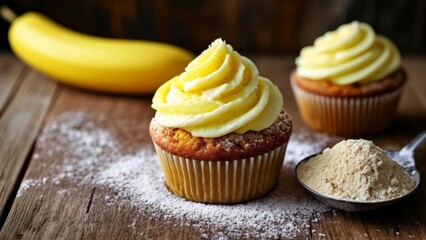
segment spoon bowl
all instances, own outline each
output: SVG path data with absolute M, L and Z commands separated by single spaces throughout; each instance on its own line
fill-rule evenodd
M 415 165 L 414 153 L 416 149 L 426 138 L 426 130 L 416 137 L 408 144 L 399 151 L 393 150 L 385 150 L 385 151 L 391 159 L 395 161 L 407 171 L 415 182 L 415 187 L 408 193 L 400 197 L 383 201 L 373 201 L 369 202 L 361 201 L 355 201 L 338 199 L 319 193 L 302 182 L 298 175 L 298 167 L 302 164 L 308 161 L 313 157 L 320 154 L 319 153 L 306 157 L 297 164 L 294 170 L 294 174 L 298 182 L 305 188 L 318 200 L 334 208 L 351 212 L 364 211 L 370 211 L 380 209 L 386 207 L 402 200 L 409 196 L 418 188 L 420 181 L 420 175 Z

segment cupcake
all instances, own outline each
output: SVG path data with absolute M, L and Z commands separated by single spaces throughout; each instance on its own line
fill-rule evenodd
M 209 203 L 229 204 L 247 201 L 265 195 L 276 185 L 283 161 L 286 148 L 292 129 L 291 119 L 284 109 L 282 96 L 278 88 L 268 79 L 260 76 L 256 67 L 249 59 L 239 54 L 229 45 L 220 39 L 217 39 L 185 68 L 184 72 L 162 85 L 154 94 L 152 107 L 157 111 L 150 124 L 150 133 L 164 173 L 165 182 L 170 191 L 176 195 L 193 201 Z
M 314 41 L 314 45 L 303 48 L 296 60 L 296 69 L 290 74 L 290 80 L 297 104 L 303 120 L 307 126 L 315 130 L 341 136 L 352 137 L 370 134 L 384 130 L 392 124 L 403 88 L 406 81 L 406 73 L 401 66 L 400 53 L 394 44 L 384 36 L 377 35 L 369 25 L 355 21 L 341 26 L 334 31 L 328 32 Z

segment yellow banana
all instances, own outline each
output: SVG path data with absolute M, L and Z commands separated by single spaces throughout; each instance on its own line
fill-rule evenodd
M 192 54 L 181 48 L 167 44 L 147 41 L 103 38 L 87 35 L 71 30 L 59 25 L 41 14 L 29 11 L 13 20 L 8 35 L 11 48 L 18 57 L 32 67 L 60 82 L 74 86 L 97 91 L 116 93 L 145 94 L 151 94 L 163 83 L 182 72 L 187 64 L 194 58 Z

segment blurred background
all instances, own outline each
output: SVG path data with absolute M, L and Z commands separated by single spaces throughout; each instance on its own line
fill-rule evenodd
M 297 54 L 301 47 L 311 44 L 315 38 L 326 32 L 334 29 L 341 24 L 356 20 L 367 22 L 379 33 L 392 39 L 404 54 L 426 54 L 426 0 L 381 0 L 377 1 L 361 0 L 217 0 L 213 1 L 199 0 L 2 0 L 0 5 L 7 5 L 19 14 L 29 11 L 39 11 L 61 24 L 78 31 L 94 35 L 107 37 L 152 40 L 176 44 L 197 53 L 205 49 L 214 39 L 221 37 L 233 46 L 238 52 L 254 53 Z M 2 19 L 0 23 L 1 39 L 1 48 L 8 48 L 7 35 L 9 24 Z

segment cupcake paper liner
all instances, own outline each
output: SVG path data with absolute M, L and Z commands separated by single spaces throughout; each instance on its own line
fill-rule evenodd
M 247 201 L 264 195 L 272 189 L 276 185 L 282 165 L 287 144 L 261 155 L 245 159 L 214 161 L 197 160 L 180 157 L 172 154 L 164 150 L 154 143 L 155 148 L 159 157 L 164 174 L 166 184 L 172 193 L 187 199 L 198 202 L 225 204 L 237 203 Z
M 315 94 L 305 91 L 292 81 L 290 81 L 301 116 L 306 125 L 314 130 L 324 132 L 335 135 L 339 135 L 348 137 L 352 137 L 364 135 L 384 130 L 392 124 L 403 88 L 401 87 L 391 92 L 386 93 L 374 96 L 362 97 L 332 97 Z

